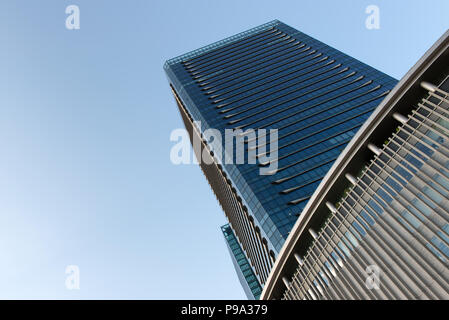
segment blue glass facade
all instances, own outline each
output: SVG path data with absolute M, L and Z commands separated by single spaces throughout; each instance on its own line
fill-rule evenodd
M 394 86 L 397 81 L 385 74 L 279 21 L 276 20 L 168 61 L 164 67 L 173 90 L 193 121 L 201 121 L 201 131 L 211 128 L 220 130 L 224 136 L 225 129 L 278 129 L 278 169 L 273 175 L 261 175 L 259 169 L 266 164 L 224 164 L 222 168 L 251 220 L 250 225 L 256 229 L 261 242 L 271 254 L 271 260 L 281 249 L 290 231 L 312 194 L 339 154 L 376 107 Z M 270 270 L 272 261 L 267 263 Z
M 232 230 L 229 224 L 222 226 L 221 228 L 229 250 L 231 255 L 232 260 L 238 277 L 247 296 L 251 300 L 255 300 L 259 299 L 262 290 L 261 286 L 250 265 L 246 256 Z

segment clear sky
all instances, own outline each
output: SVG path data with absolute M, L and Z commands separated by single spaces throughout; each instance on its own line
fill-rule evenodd
M 183 127 L 162 67 L 165 60 L 274 19 L 278 19 L 374 67 L 399 79 L 449 27 L 449 1 L 375 0 L 306 1 L 302 0 L 150 0 L 107 1 L 103 0 L 1 0 L 0 8 L 0 298 L 81 299 L 101 298 L 166 299 L 245 299 L 219 228 L 226 220 L 199 167 L 195 165 L 174 166 L 169 159 L 171 130 Z M 367 30 L 365 9 L 370 3 L 380 7 L 380 30 Z M 67 30 L 65 8 L 72 4 L 80 6 L 80 30 Z M 80 290 L 68 290 L 65 285 L 67 264 L 80 267 Z

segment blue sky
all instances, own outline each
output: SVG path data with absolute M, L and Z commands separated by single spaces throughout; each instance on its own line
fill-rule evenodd
M 375 0 L 305 1 L 219 0 L 141 0 L 121 1 L 61 0 L 46 1 L 3 0 L 0 7 L 0 298 L 112 299 L 245 299 L 219 228 L 226 220 L 199 167 L 195 165 L 174 166 L 169 159 L 171 130 L 183 127 L 162 68 L 164 60 L 274 19 L 278 19 L 374 67 L 399 79 L 448 28 L 449 1 Z M 81 29 L 69 31 L 65 27 L 65 8 L 73 3 L 81 10 Z M 365 29 L 365 9 L 370 3 L 380 7 L 380 30 Z M 66 290 L 66 265 L 78 265 L 80 269 L 80 290 Z

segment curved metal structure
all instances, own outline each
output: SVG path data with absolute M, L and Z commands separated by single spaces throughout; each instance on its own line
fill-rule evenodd
M 326 175 L 302 212 L 278 256 L 262 293 L 261 299 L 449 299 L 449 34 L 448 30 L 405 76 L 379 106 L 351 141 Z

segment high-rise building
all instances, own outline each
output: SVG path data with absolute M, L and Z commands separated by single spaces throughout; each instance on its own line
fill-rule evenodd
M 261 286 L 250 265 L 243 250 L 242 249 L 229 224 L 227 224 L 221 227 L 227 246 L 230 252 L 232 261 L 233 263 L 240 282 L 249 300 L 255 300 L 259 299 L 261 294 L 262 290 Z
M 404 77 L 383 101 L 359 131 L 326 175 L 305 208 L 290 234 L 279 256 L 263 291 L 262 299 L 449 299 L 449 31 L 447 31 Z
M 203 160 L 200 164 L 229 221 L 230 226 L 246 256 L 261 286 L 265 284 L 277 257 L 292 228 L 320 182 L 341 152 L 374 110 L 396 84 L 395 79 L 281 22 L 276 20 L 167 61 L 164 66 L 172 91 L 193 144 L 197 141 L 200 148 L 196 154 Z M 238 152 L 237 139 L 245 139 L 246 162 L 239 164 L 222 161 L 230 154 L 225 139 L 220 142 L 225 152 L 217 151 L 207 132 L 213 128 L 225 137 L 228 129 L 238 129 L 244 132 L 234 132 L 237 138 L 231 149 L 231 160 Z M 270 129 L 269 135 L 260 130 L 251 135 L 253 129 Z

